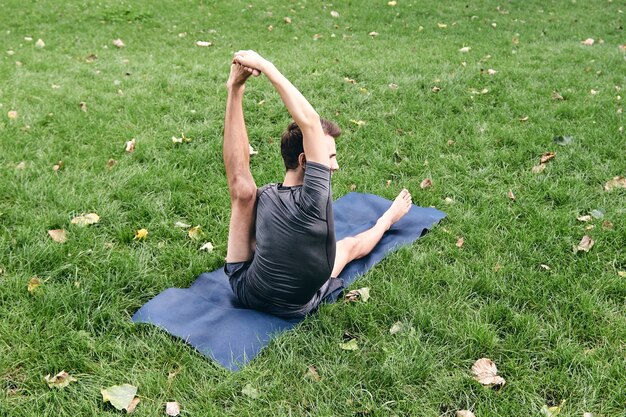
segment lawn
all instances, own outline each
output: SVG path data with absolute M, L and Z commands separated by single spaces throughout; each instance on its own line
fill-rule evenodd
M 472 410 L 476 416 L 546 416 L 545 407 L 560 406 L 560 416 L 626 416 L 626 189 L 604 190 L 608 180 L 626 174 L 626 146 L 622 98 L 626 93 L 625 0 L 517 1 L 289 1 L 2 1 L 0 24 L 0 416 L 113 416 L 123 414 L 102 401 L 101 388 L 128 383 L 138 387 L 137 417 L 165 415 L 165 402 L 179 401 L 183 416 L 455 416 L 458 410 Z M 238 49 L 255 49 L 272 61 L 300 89 L 322 116 L 336 121 L 344 131 L 337 143 L 340 170 L 332 179 L 335 199 L 353 190 L 392 198 L 406 186 L 419 206 L 435 206 L 448 214 L 442 223 L 415 244 L 391 255 L 350 288 L 370 287 L 368 303 L 326 305 L 300 325 L 271 343 L 252 363 L 236 374 L 222 369 L 179 340 L 151 326 L 131 324 L 130 317 L 143 304 L 168 287 L 188 287 L 199 273 L 223 266 L 230 206 L 220 150 L 230 58 Z M 266 78 L 250 79 L 244 105 L 251 145 L 258 151 L 250 163 L 258 185 L 283 180 L 278 139 L 291 118 Z M 485 388 L 471 377 L 471 365 L 483 356 L 493 360 L 506 383 L 501 389 Z M 64 370 L 78 380 L 63 389 L 49 388 L 43 378 Z M 70 223 L 76 215 L 95 212 L 100 222 L 83 228 Z M 201 240 L 193 240 L 176 222 L 202 226 Z M 358 351 L 339 348 L 347 333 L 358 340 Z M 66 243 L 54 242 L 47 230 L 65 229 Z M 595 243 L 589 251 L 573 250 L 586 235 Z M 533 170 L 548 151 L 557 155 L 550 161 Z M 133 239 L 138 229 L 149 231 L 146 240 Z M 126 141 L 136 139 L 135 152 L 125 152 Z M 390 328 L 399 321 L 404 331 L 390 335 Z M 199 249 L 208 240 L 214 247 L 212 253 Z M 183 135 L 191 142 L 172 142 Z M 428 177 L 432 187 L 419 186 Z

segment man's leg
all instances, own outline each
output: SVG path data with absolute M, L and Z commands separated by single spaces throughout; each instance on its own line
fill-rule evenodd
M 233 63 L 227 84 L 228 92 L 224 131 L 223 156 L 230 194 L 231 204 L 231 213 L 226 261 L 230 263 L 250 260 L 253 254 L 255 238 L 256 193 L 257 189 L 249 167 L 249 143 L 243 113 L 243 95 L 246 79 L 251 75 L 245 68 Z
M 396 198 L 389 209 L 379 218 L 375 226 L 355 236 L 345 238 L 337 242 L 335 262 L 331 276 L 336 278 L 348 263 L 352 261 L 363 257 L 369 254 L 390 227 L 404 216 L 409 210 L 412 204 L 411 195 L 406 189 L 403 189 Z

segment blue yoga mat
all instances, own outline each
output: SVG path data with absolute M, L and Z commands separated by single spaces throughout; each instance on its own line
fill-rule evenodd
M 262 312 L 249 309 L 240 305 L 232 293 L 227 277 L 221 269 L 201 274 L 189 289 L 167 288 L 139 309 L 132 318 L 136 323 L 151 323 L 184 340 L 206 356 L 211 358 L 226 368 L 235 371 L 254 358 L 273 338 L 296 325 L 301 320 L 287 320 Z M 409 212 L 387 232 L 369 255 L 347 265 L 339 276 L 344 282 L 344 287 L 348 286 L 392 251 L 400 246 L 411 244 L 446 216 L 436 209 L 413 206 Z M 370 194 L 350 193 L 333 202 L 336 236 L 337 240 L 355 235 L 372 227 L 391 204 L 389 200 Z M 326 299 L 334 302 L 341 293 L 341 288 Z

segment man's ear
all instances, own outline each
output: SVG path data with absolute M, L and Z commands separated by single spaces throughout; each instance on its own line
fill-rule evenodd
M 305 169 L 306 163 L 306 157 L 304 153 L 300 153 L 298 157 L 298 161 L 300 166 L 304 169 Z

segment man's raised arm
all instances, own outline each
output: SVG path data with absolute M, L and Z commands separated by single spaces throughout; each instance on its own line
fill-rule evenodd
M 320 122 L 320 118 L 315 110 L 306 99 L 288 79 L 278 71 L 274 65 L 253 51 L 240 51 L 235 54 L 233 61 L 251 69 L 255 69 L 266 75 L 278 92 L 292 117 L 300 128 L 303 134 L 303 145 L 307 161 L 317 162 L 330 168 L 330 160 L 328 151 L 324 139 L 324 134 Z

